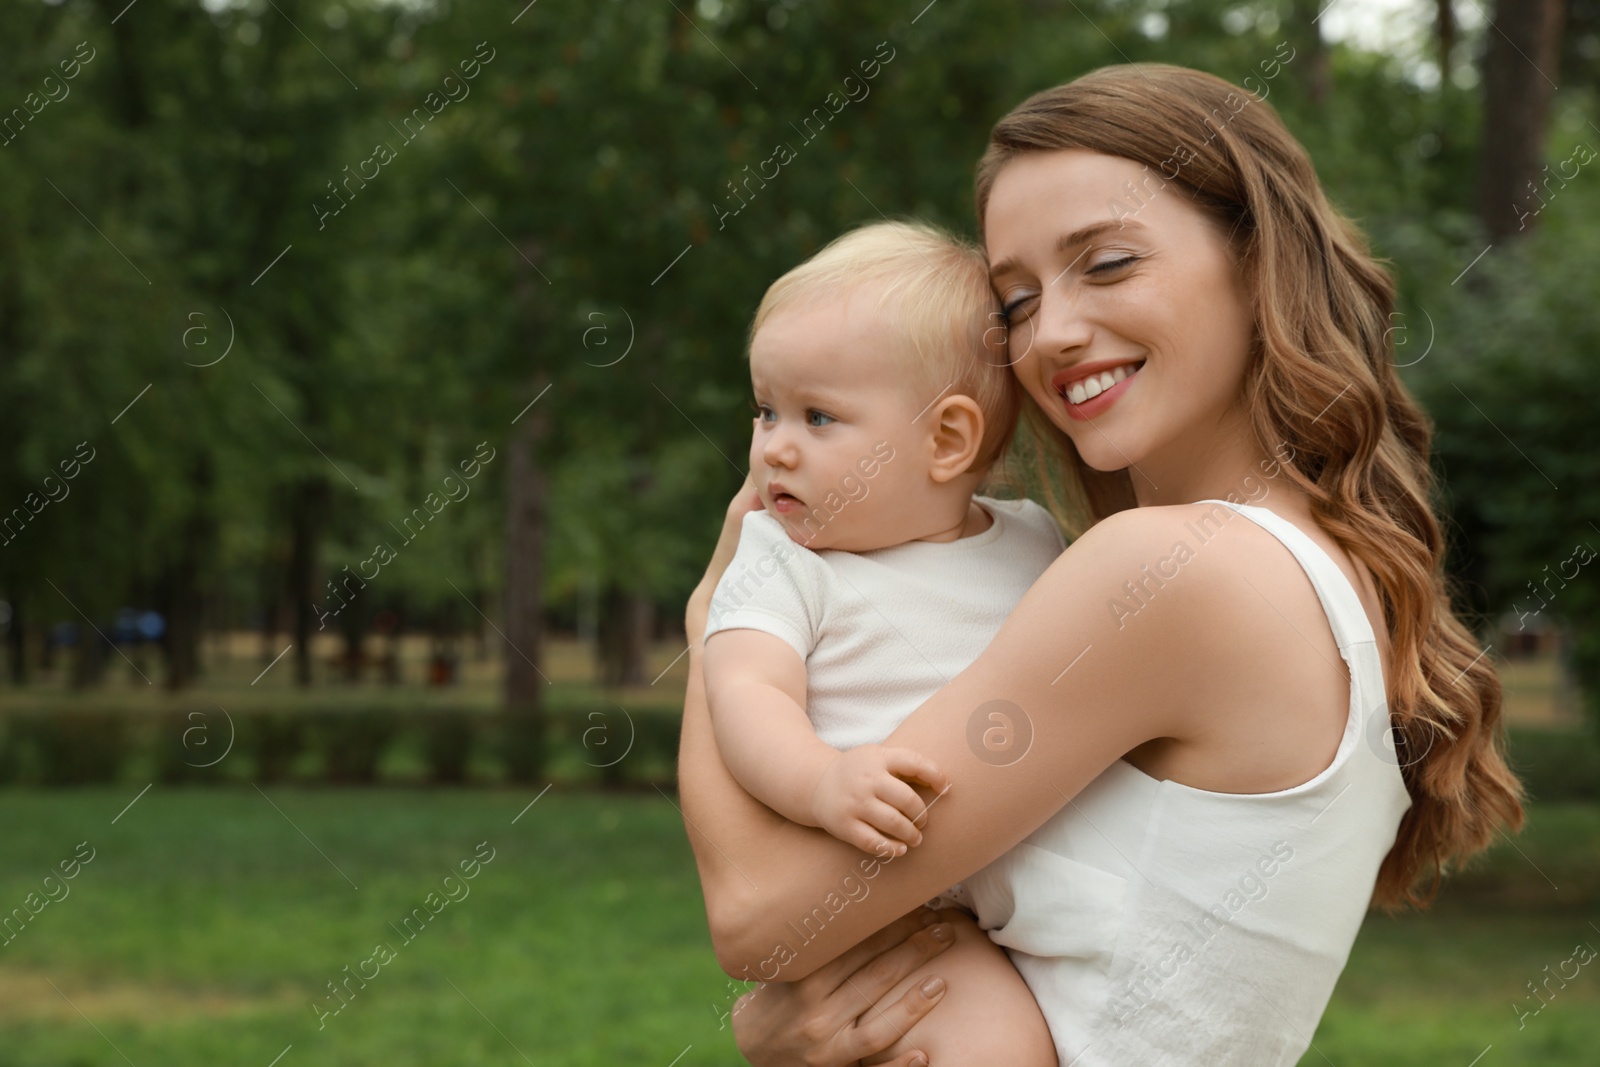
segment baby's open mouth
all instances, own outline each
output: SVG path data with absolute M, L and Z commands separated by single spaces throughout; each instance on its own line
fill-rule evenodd
M 1080 378 L 1063 384 L 1058 389 L 1058 393 L 1074 404 L 1080 404 L 1098 395 L 1137 373 L 1144 364 L 1145 360 L 1139 360 Z

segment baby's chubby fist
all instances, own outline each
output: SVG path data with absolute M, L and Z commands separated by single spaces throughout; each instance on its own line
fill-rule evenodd
M 918 823 L 925 820 L 927 806 L 908 782 L 918 782 L 940 791 L 948 787 L 948 780 L 932 761 L 912 750 L 864 744 L 840 753 L 829 762 L 814 787 L 811 804 L 814 823 L 839 839 L 879 857 L 887 854 L 898 857 L 923 840 Z

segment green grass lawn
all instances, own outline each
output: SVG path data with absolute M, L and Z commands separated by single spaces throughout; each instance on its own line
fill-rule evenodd
M 512 823 L 536 793 L 519 791 L 270 789 L 271 804 L 252 788 L 152 789 L 112 824 L 139 786 L 75 791 L 0 791 L 0 912 L 10 913 L 83 840 L 96 851 L 62 900 L 47 905 L 0 954 L 0 1067 L 251 1065 L 289 1067 L 316 1065 L 652 1065 L 741 1063 L 718 1017 L 731 993 L 710 952 L 694 870 L 676 810 L 659 794 L 549 793 Z M 1455 883 L 1427 916 L 1370 917 L 1305 1064 L 1466 1066 L 1492 1045 L 1479 1064 L 1592 1065 L 1600 1048 L 1600 960 L 1585 968 L 1519 1031 L 1511 1006 L 1583 941 L 1599 947 L 1600 809 L 1563 804 L 1535 809 L 1529 831 Z M 409 942 L 394 928 L 486 840 L 495 857 Z M 326 984 L 357 970 L 381 942 L 395 954 L 320 1030 L 314 1002 L 333 1007 Z
M 1467 1065 L 1483 1053 L 1477 1067 L 1531 1064 L 1552 1067 L 1590 1067 L 1600 1061 L 1600 958 L 1583 967 L 1563 985 L 1555 975 L 1580 941 L 1600 951 L 1600 807 L 1590 804 L 1554 804 L 1530 807 L 1528 827 L 1512 842 L 1505 840 L 1446 886 L 1432 911 L 1395 918 L 1370 914 L 1303 1065 Z M 1529 993 L 1526 983 L 1548 980 L 1545 1007 Z M 1513 1004 L 1530 1014 L 1519 1020 Z
M 269 790 L 281 813 L 253 789 L 152 790 L 111 826 L 137 789 L 0 793 L 0 821 L 6 840 L 0 867 L 0 903 L 9 911 L 85 839 L 97 852 L 71 883 L 71 896 L 47 906 L 0 954 L 0 1065 L 267 1065 L 292 1043 L 279 1065 L 563 1065 L 666 1064 L 691 1044 L 679 1067 L 740 1062 L 711 1005 L 727 1001 L 727 983 L 710 952 L 694 870 L 678 814 L 661 795 L 546 795 L 512 824 L 535 792 Z M 408 943 L 390 924 L 397 924 L 486 840 L 495 857 Z M 313 1002 L 328 1004 L 327 983 L 357 970 L 382 941 L 396 954 L 321 1030 Z

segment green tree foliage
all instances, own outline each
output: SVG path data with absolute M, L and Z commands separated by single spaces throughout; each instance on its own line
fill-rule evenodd
M 1416 61 L 1318 45 L 1302 3 L 1126 0 L 1069 4 L 796 0 L 500 5 L 273 0 L 68 0 L 0 8 L 0 117 L 24 110 L 0 138 L 0 451 L 0 516 L 25 503 L 84 441 L 96 457 L 0 549 L 0 591 L 33 641 L 57 620 L 105 620 L 122 603 L 160 606 L 183 646 L 182 619 L 288 625 L 301 652 L 320 624 L 359 638 L 383 609 L 411 628 L 471 628 L 503 607 L 510 454 L 528 444 L 545 486 L 542 602 L 562 617 L 634 597 L 675 615 L 745 468 L 749 429 L 745 329 L 765 285 L 845 228 L 885 216 L 923 216 L 970 235 L 972 167 L 993 121 L 1023 96 L 1107 63 L 1174 61 L 1262 87 L 1314 155 L 1333 200 L 1361 221 L 1401 277 L 1404 340 L 1438 336 L 1426 360 L 1408 369 L 1437 417 L 1465 568 L 1487 610 L 1503 610 L 1597 511 L 1586 496 L 1596 312 L 1577 280 L 1594 254 L 1593 168 L 1572 179 L 1525 250 L 1498 249 L 1474 270 L 1493 291 L 1449 284 L 1479 250 L 1471 198 L 1481 106 L 1469 79 L 1420 77 Z M 1563 159 L 1594 111 L 1580 88 L 1559 98 L 1551 152 Z M 459 501 L 429 507 L 480 446 L 493 455 Z M 1583 572 L 1552 606 L 1591 641 Z M 1581 68 L 1593 23 L 1577 4 L 1570 61 Z M 1469 26 L 1455 51 L 1468 73 L 1483 44 Z M 173 655 L 168 681 L 182 685 L 194 667 Z M 1433 5 L 1418 4 L 1417 32 L 1426 45 Z M 1484 416 L 1561 488 L 1552 490 Z
M 1564 625 L 1573 638 L 1569 661 L 1593 711 L 1600 715 L 1600 416 L 1600 322 L 1590 278 L 1600 253 L 1600 235 L 1590 223 L 1600 206 L 1600 193 L 1575 181 L 1552 198 L 1539 230 L 1523 242 L 1491 250 L 1472 272 L 1483 272 L 1472 288 L 1465 279 L 1426 306 L 1437 331 L 1432 350 L 1413 370 L 1417 386 L 1436 422 L 1436 444 L 1454 528 L 1457 567 L 1479 611 L 1505 614 L 1504 628 L 1515 634 L 1540 626 Z M 1420 316 L 1406 327 L 1414 335 L 1431 329 Z

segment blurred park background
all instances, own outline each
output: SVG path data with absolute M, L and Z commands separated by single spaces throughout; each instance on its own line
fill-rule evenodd
M 993 121 L 1026 95 L 1110 62 L 1172 62 L 1205 68 L 1265 96 L 1309 148 L 1332 199 L 1361 223 L 1400 281 L 1394 358 L 1433 416 L 1460 594 L 1506 683 L 1513 756 L 1534 797 L 1527 831 L 1448 884 L 1428 915 L 1369 919 L 1306 1064 L 1593 1064 L 1600 1044 L 1600 971 L 1568 971 L 1600 929 L 1600 161 L 1600 0 L 873 0 L 545 0 L 471 4 L 424 0 L 18 0 L 0 7 L 0 1008 L 0 1067 L 103 1064 L 737 1064 L 724 1015 L 737 991 L 716 968 L 671 782 L 684 674 L 682 610 L 742 473 L 750 422 L 742 335 L 765 284 L 847 226 L 916 214 L 971 234 L 971 171 Z M 421 933 L 396 926 L 484 841 L 496 857 Z M 375 941 L 399 950 L 373 979 L 367 975 Z

